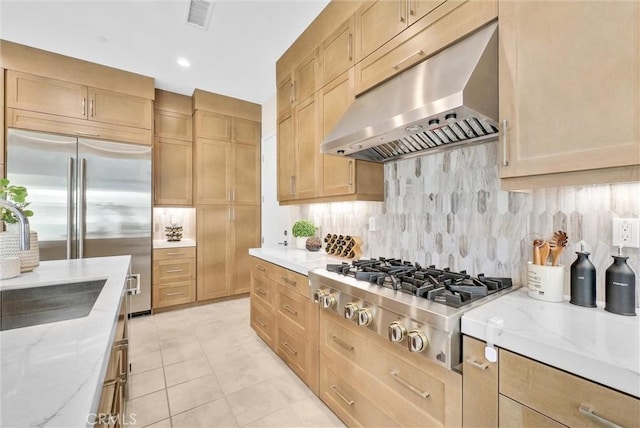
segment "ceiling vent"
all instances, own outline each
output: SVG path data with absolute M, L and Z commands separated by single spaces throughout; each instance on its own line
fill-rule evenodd
M 190 0 L 187 15 L 187 23 L 196 27 L 203 29 L 207 29 L 211 17 L 213 6 L 213 0 Z

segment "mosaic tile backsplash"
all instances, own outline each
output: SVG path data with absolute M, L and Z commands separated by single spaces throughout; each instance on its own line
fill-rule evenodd
M 314 204 L 300 206 L 299 218 L 310 218 L 325 231 L 362 236 L 366 255 L 392 257 L 459 270 L 465 269 L 472 274 L 483 273 L 494 276 L 510 276 L 522 284 L 526 284 L 526 263 L 531 260 L 531 235 L 537 233 L 551 239 L 554 230 L 566 230 L 570 240 L 559 260 L 566 270 L 565 294 L 569 294 L 569 266 L 573 263 L 578 242 L 584 239 L 590 248 L 591 259 L 597 270 L 597 300 L 604 301 L 605 272 L 617 250 L 611 246 L 611 218 L 640 216 L 640 183 L 540 189 L 527 193 L 501 191 L 497 163 L 497 142 L 490 142 L 385 164 L 385 203 L 365 202 Z M 638 249 L 624 249 L 629 264 L 636 274 L 636 288 L 640 288 L 640 261 Z

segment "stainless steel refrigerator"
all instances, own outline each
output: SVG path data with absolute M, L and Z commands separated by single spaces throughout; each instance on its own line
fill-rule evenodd
M 26 186 L 34 215 L 30 218 L 31 230 L 38 232 L 41 261 L 121 255 L 132 255 L 131 272 L 140 274 L 141 293 L 132 297 L 131 313 L 147 312 L 151 307 L 151 279 L 152 199 L 151 194 L 152 166 L 151 147 L 13 129 L 9 129 L 7 136 L 7 176 L 12 184 Z

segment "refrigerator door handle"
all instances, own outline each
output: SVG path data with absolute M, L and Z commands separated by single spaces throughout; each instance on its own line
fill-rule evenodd
M 74 160 L 72 157 L 68 157 L 67 180 L 67 240 L 66 244 L 67 260 L 71 259 L 72 246 L 73 224 L 73 175 Z
M 78 225 L 78 258 L 84 258 L 85 220 L 85 196 L 86 188 L 85 177 L 86 159 L 82 157 L 79 161 L 79 171 L 78 178 L 79 182 L 78 203 L 79 216 Z
M 127 280 L 129 285 L 127 289 L 127 294 L 130 295 L 135 295 L 140 294 L 141 290 L 141 282 L 140 284 L 141 275 L 139 274 L 130 274 L 127 276 Z M 132 282 L 135 283 L 135 287 L 130 285 Z

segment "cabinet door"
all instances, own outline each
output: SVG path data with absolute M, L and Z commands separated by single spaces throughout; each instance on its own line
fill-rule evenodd
M 305 60 L 296 67 L 294 71 L 293 92 L 293 104 L 295 105 L 303 101 L 317 90 L 319 82 L 318 75 L 318 51 L 316 48 Z
M 352 103 L 354 99 L 353 68 L 327 85 L 321 90 L 322 118 L 322 141 L 325 138 Z M 323 167 L 323 175 L 322 196 L 329 196 L 347 194 L 353 193 L 355 189 L 354 182 L 354 160 L 349 158 L 329 155 L 322 155 Z
M 296 158 L 295 191 L 297 199 L 312 198 L 318 194 L 320 161 L 318 114 L 318 92 L 296 106 L 294 115 L 295 123 L 295 140 L 297 149 Z
M 221 141 L 198 138 L 196 142 L 196 172 L 197 204 L 224 204 L 230 202 L 231 198 L 231 190 L 232 186 L 231 181 L 233 178 L 230 168 L 232 164 L 232 148 L 231 143 Z
M 432 11 L 441 4 L 447 0 L 408 0 L 408 25 L 411 25 Z
M 197 240 L 198 244 L 197 255 L 197 300 L 199 301 L 227 296 L 230 294 L 230 281 L 232 265 L 232 256 L 230 252 L 231 229 L 230 231 L 232 211 L 229 205 L 202 205 L 197 207 Z
M 485 343 L 464 335 L 463 342 L 463 417 L 463 427 L 496 427 L 498 423 L 498 364 L 490 362 L 484 358 Z
M 329 82 L 353 66 L 354 62 L 354 36 L 355 18 L 352 16 L 329 36 L 322 44 L 321 79 L 324 85 Z
M 500 395 L 499 400 L 499 426 L 510 428 L 560 428 L 565 426 L 546 416 L 516 402 L 504 396 Z M 470 426 L 496 426 L 494 425 L 483 425 L 479 422 L 473 421 Z
M 277 88 L 277 118 L 279 122 L 292 114 L 293 94 L 293 80 L 291 72 L 289 72 L 280 79 Z
M 192 142 L 192 116 L 190 115 L 169 111 L 159 110 L 155 109 L 155 115 L 154 128 L 156 137 L 166 138 Z
M 239 143 L 253 145 L 260 145 L 261 125 L 262 123 L 233 117 L 232 120 L 232 132 L 231 141 L 234 143 Z
M 189 141 L 184 141 L 160 138 L 156 138 L 154 146 L 154 203 L 157 205 L 174 205 L 191 206 L 193 201 L 192 198 L 192 184 L 193 180 L 192 171 L 192 143 Z
M 153 104 L 152 100 L 119 93 L 102 89 L 92 88 L 88 88 L 89 106 L 89 120 L 100 122 L 146 129 L 152 129 L 153 115 Z
M 355 13 L 356 37 L 356 50 L 355 48 L 356 61 L 361 60 L 388 41 L 401 32 L 407 27 L 407 0 L 377 0 L 364 5 Z
M 294 135 L 294 123 L 293 114 L 278 123 L 277 142 L 277 172 L 278 200 L 280 202 L 293 200 L 295 197 L 295 191 L 294 184 L 296 172 L 296 153 Z
M 6 71 L 6 103 L 7 107 L 36 112 L 47 113 L 76 118 L 87 118 L 88 105 L 87 96 L 87 87 L 82 85 L 10 70 Z
M 231 141 L 231 118 L 221 114 L 198 110 L 195 117 L 195 133 L 198 138 L 205 138 L 223 141 Z
M 636 1 L 595 1 L 587 3 L 570 2 L 500 1 L 499 44 L 500 119 L 507 122 L 507 132 L 501 136 L 500 175 L 503 179 L 558 173 L 594 170 L 604 168 L 640 165 L 640 36 L 640 3 Z M 558 186 L 565 184 L 561 177 L 549 180 L 548 185 Z
M 236 144 L 233 147 L 234 161 L 233 176 L 234 174 L 232 195 L 231 196 L 232 202 L 239 204 L 260 204 L 260 149 L 259 145 Z
M 250 289 L 250 268 L 253 263 L 252 258 L 249 254 L 248 249 L 260 247 L 260 206 L 243 206 L 237 205 L 232 208 L 233 212 L 232 216 L 234 240 L 234 276 L 231 288 L 231 294 L 249 293 Z

